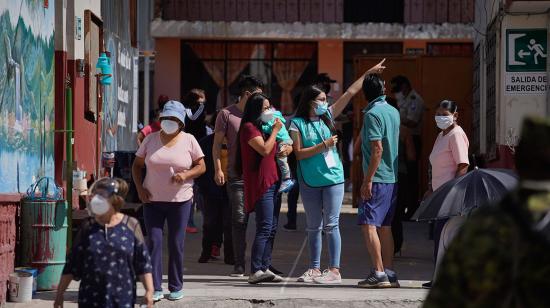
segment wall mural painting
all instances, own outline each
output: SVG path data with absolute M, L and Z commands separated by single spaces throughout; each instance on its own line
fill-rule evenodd
M 54 1 L 22 0 L 18 1 L 0 1 L 0 73 L 0 123 L 0 193 L 24 192 L 35 179 L 44 176 L 53 176 L 54 172 L 54 25 Z

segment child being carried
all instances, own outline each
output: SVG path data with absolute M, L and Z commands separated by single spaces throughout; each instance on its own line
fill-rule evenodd
M 282 180 L 278 193 L 286 193 L 290 191 L 295 184 L 295 180 L 292 178 L 290 168 L 288 164 L 288 160 L 286 156 L 282 157 L 277 156 L 276 158 L 277 164 L 281 172 Z M 277 118 L 284 124 L 286 122 L 281 112 L 272 109 L 269 111 L 265 111 L 264 114 L 270 112 L 272 113 L 272 119 L 267 122 L 263 122 L 262 127 L 263 133 L 270 135 L 272 132 L 272 128 L 274 123 Z M 283 146 L 292 146 L 293 142 L 285 126 L 283 126 L 276 136 L 276 140 L 278 144 L 278 151 L 282 151 L 281 150 Z

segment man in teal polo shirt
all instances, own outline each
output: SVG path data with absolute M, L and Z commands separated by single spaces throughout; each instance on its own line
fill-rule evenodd
M 363 91 L 369 103 L 364 112 L 363 128 L 361 132 L 364 176 L 361 191 L 362 200 L 358 210 L 358 223 L 361 227 L 374 269 L 366 279 L 358 283 L 359 287 L 372 288 L 399 287 L 397 277 L 393 269 L 393 239 L 391 231 L 391 226 L 396 207 L 397 191 L 398 151 L 400 116 L 397 110 L 386 102 L 385 97 L 384 81 L 377 75 L 369 75 L 363 81 Z

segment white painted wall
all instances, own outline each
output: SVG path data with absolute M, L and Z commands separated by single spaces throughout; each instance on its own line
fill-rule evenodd
M 67 0 L 56 0 L 55 3 L 55 50 L 67 50 L 67 44 L 66 40 L 67 34 L 66 35 L 67 27 L 67 17 L 66 13 L 67 7 Z
M 500 63 L 500 71 L 497 76 L 500 81 L 498 85 L 500 96 L 498 107 L 500 115 L 497 122 L 498 127 L 497 132 L 497 143 L 505 145 L 509 143 L 511 138 L 519 136 L 522 122 L 525 117 L 530 115 L 541 116 L 548 116 L 548 93 L 545 95 L 514 95 L 516 96 L 505 95 L 505 82 L 506 74 L 505 70 L 506 64 L 506 29 L 521 29 L 544 28 L 548 28 L 548 14 L 542 15 L 521 15 L 517 16 L 507 15 L 503 17 L 500 36 L 500 59 L 498 63 Z M 550 9 L 550 1 L 546 1 L 548 5 Z
M 505 95 L 504 87 L 506 75 L 506 28 L 518 29 L 525 28 L 548 28 L 550 24 L 549 14 L 532 15 L 527 13 L 538 13 L 550 9 L 550 1 L 528 2 L 517 2 L 506 8 L 504 0 L 475 0 L 475 19 L 474 26 L 477 31 L 474 35 L 474 46 L 480 45 L 482 49 L 480 77 L 481 88 L 480 95 L 481 114 L 485 114 L 486 108 L 487 87 L 486 76 L 486 57 L 487 43 L 486 36 L 487 28 L 494 20 L 500 30 L 497 36 L 497 91 L 496 95 L 497 105 L 497 125 L 496 129 L 497 139 L 497 144 L 505 145 L 517 139 L 520 134 L 521 125 L 524 117 L 529 115 L 550 116 L 550 110 L 548 94 L 544 95 L 533 95 L 509 96 Z M 486 119 L 482 116 L 480 120 L 480 143 L 481 152 L 485 153 L 487 149 L 486 140 Z M 550 66 L 550 58 L 548 62 Z
M 67 55 L 68 59 L 84 59 L 84 14 L 85 10 L 91 10 L 97 17 L 101 18 L 101 0 L 57 0 L 60 1 L 66 1 L 66 39 Z M 82 21 L 82 33 L 80 41 L 76 39 L 76 28 L 75 30 L 76 17 L 80 17 Z

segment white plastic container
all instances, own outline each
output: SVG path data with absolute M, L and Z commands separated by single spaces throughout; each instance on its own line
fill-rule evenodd
M 9 275 L 9 296 L 11 302 L 15 302 L 24 303 L 32 301 L 33 281 L 33 277 L 31 273 L 23 272 L 16 272 Z

